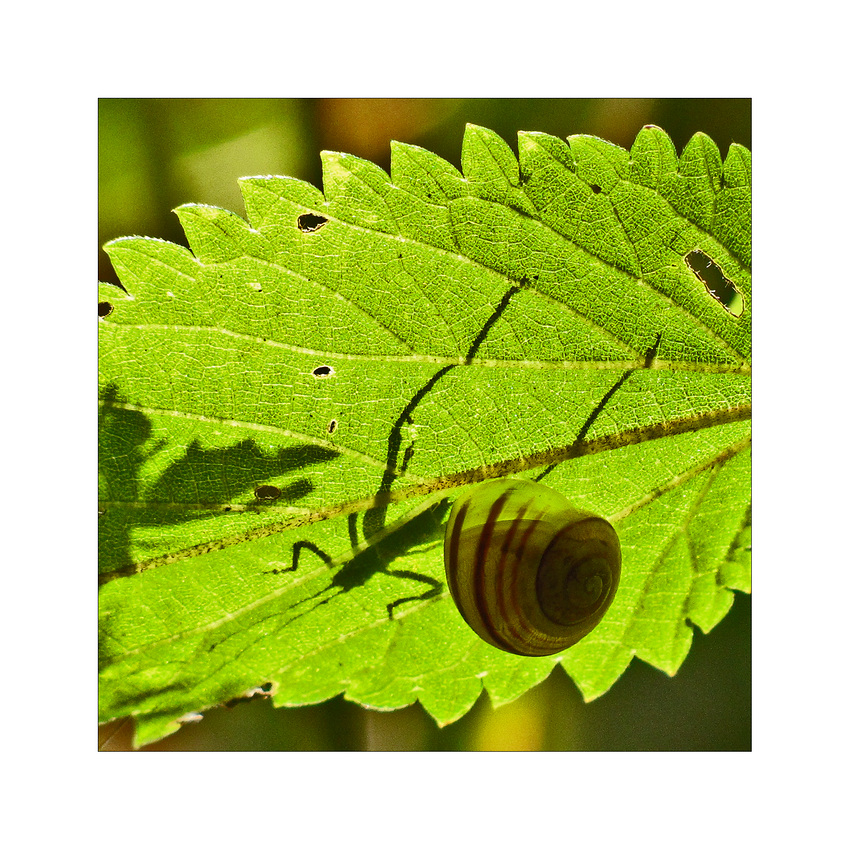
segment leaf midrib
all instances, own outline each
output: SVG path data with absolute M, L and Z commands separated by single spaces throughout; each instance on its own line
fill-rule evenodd
M 738 408 L 704 414 L 638 428 L 527 455 L 435 478 L 420 481 L 411 485 L 338 504 L 297 516 L 249 529 L 227 537 L 209 540 L 179 551 L 157 556 L 99 575 L 99 583 L 104 584 L 114 580 L 211 552 L 226 549 L 233 545 L 263 538 L 294 528 L 418 497 L 441 493 L 464 485 L 522 472 L 576 458 L 637 444 L 648 440 L 665 438 L 707 427 L 750 420 L 751 405 Z M 398 479 L 412 478 L 409 473 L 393 470 Z M 639 502 L 632 506 L 633 511 L 643 506 Z
M 383 362 L 464 366 L 498 369 L 518 368 L 523 369 L 578 371 L 625 370 L 645 367 L 645 357 L 637 357 L 633 360 L 506 360 L 490 358 L 468 358 L 421 354 L 377 355 L 317 350 L 296 346 L 269 338 L 250 335 L 215 326 L 168 324 L 137 324 L 110 322 L 108 327 L 122 330 L 205 333 L 217 333 L 255 345 L 266 346 L 321 359 L 336 359 L 357 362 Z M 651 368 L 656 370 L 726 374 L 750 375 L 752 370 L 749 363 L 743 362 L 737 364 L 696 361 L 674 361 L 653 359 Z

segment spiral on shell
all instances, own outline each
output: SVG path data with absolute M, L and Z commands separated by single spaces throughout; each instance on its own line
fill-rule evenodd
M 496 479 L 477 486 L 456 499 L 449 519 L 444 546 L 445 569 L 450 592 L 464 620 L 485 641 L 508 652 L 528 656 L 552 655 L 575 644 L 596 627 L 612 602 L 620 580 L 621 554 L 617 533 L 605 519 L 573 506 L 561 493 L 539 483 L 515 479 Z

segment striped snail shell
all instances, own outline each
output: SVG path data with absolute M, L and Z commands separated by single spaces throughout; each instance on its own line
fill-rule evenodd
M 601 621 L 617 590 L 622 565 L 618 536 L 607 520 L 572 506 L 562 494 L 541 484 L 517 479 L 496 479 L 479 485 L 456 499 L 448 523 L 444 547 L 445 568 L 450 592 L 463 618 L 481 638 L 496 647 L 518 655 L 539 656 L 552 655 L 577 643 Z

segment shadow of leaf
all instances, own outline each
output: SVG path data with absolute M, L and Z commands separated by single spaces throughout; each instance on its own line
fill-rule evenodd
M 98 446 L 99 454 L 99 495 L 100 501 L 98 531 L 99 571 L 103 573 L 131 564 L 131 539 L 133 527 L 178 525 L 221 510 L 221 506 L 240 500 L 247 505 L 293 504 L 310 494 L 315 487 L 307 475 L 291 477 L 310 466 L 334 460 L 339 452 L 315 445 L 300 445 L 265 451 L 249 438 L 227 447 L 204 449 L 198 439 L 191 440 L 182 457 L 168 465 L 152 484 L 144 486 L 141 467 L 168 444 L 164 439 L 151 444 L 153 429 L 150 419 L 140 411 L 127 408 L 115 384 L 103 388 L 100 395 Z M 273 500 L 256 497 L 257 490 L 274 479 L 278 484 L 271 490 L 276 494 Z M 290 481 L 280 481 L 289 475 Z

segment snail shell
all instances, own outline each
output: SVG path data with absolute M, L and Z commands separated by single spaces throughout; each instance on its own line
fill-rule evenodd
M 552 655 L 580 641 L 601 621 L 617 590 L 622 565 L 618 536 L 607 520 L 572 506 L 562 494 L 536 482 L 514 479 L 497 479 L 480 484 L 456 500 L 448 522 L 444 547 L 445 566 L 449 589 L 463 618 L 481 638 L 496 647 L 518 655 L 539 656 Z

